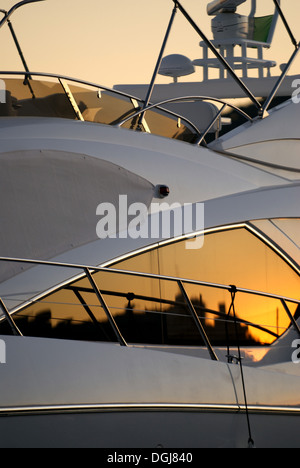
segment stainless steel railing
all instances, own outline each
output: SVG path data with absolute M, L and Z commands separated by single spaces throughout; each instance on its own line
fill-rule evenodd
M 143 100 L 114 89 L 91 82 L 57 74 L 50 73 L 30 72 L 22 72 L 0 71 L 0 76 L 5 77 L 25 77 L 24 83 L 29 87 L 32 97 L 36 98 L 33 78 L 55 79 L 61 88 L 61 92 L 65 94 L 74 112 L 74 118 L 84 121 L 90 121 L 89 119 L 85 119 L 80 110 L 80 105 L 69 86 L 74 85 L 82 85 L 94 89 L 98 93 L 102 91 L 121 99 L 126 99 L 130 105 L 130 111 L 124 115 L 121 109 L 117 118 L 110 125 L 118 127 L 122 127 L 129 122 L 135 122 L 136 130 L 141 130 L 142 124 L 145 123 L 145 128 L 149 133 L 153 133 L 146 121 L 146 114 L 150 111 L 159 112 L 169 118 L 179 121 L 195 135 L 191 139 L 192 143 L 199 146 L 204 142 L 208 133 L 210 133 L 216 122 L 221 119 L 222 115 L 228 108 L 235 112 L 246 121 L 253 122 L 253 120 L 247 113 L 230 103 L 223 100 L 212 97 L 204 96 L 184 96 L 165 100 L 155 104 L 149 103 L 146 107 Z M 193 103 L 204 102 L 220 105 L 221 107 L 214 115 L 204 131 L 200 131 L 195 124 L 190 119 L 164 107 L 168 104 L 188 102 L 189 100 Z M 82 87 L 82 92 L 86 89 Z
M 176 98 L 168 99 L 155 104 L 151 104 L 144 108 L 140 111 L 138 111 L 129 118 L 124 119 L 116 126 L 120 127 L 127 123 L 132 118 L 145 115 L 146 112 L 153 109 L 158 108 L 158 109 L 167 104 L 183 102 L 189 101 L 214 102 L 222 104 L 222 107 L 216 114 L 208 125 L 204 132 L 202 134 L 198 129 L 199 136 L 195 142 L 195 145 L 201 145 L 207 135 L 221 115 L 226 109 L 228 107 L 235 111 L 249 122 L 253 122 L 252 118 L 242 110 L 235 106 L 223 100 L 211 97 L 203 96 L 184 96 Z
M 248 294 L 278 300 L 283 306 L 285 312 L 294 328 L 300 336 L 300 328 L 289 308 L 287 303 L 295 304 L 300 306 L 300 301 L 293 298 L 273 294 L 265 292 L 242 288 L 237 286 L 208 282 L 176 277 L 118 269 L 107 267 L 98 267 L 76 264 L 37 260 L 6 257 L 0 257 L 0 262 L 19 263 L 34 266 L 48 266 L 82 271 L 76 278 L 87 277 L 100 305 L 103 309 L 118 341 L 121 346 L 128 346 L 120 331 L 110 310 L 106 303 L 100 288 L 93 277 L 93 273 L 102 272 L 109 274 L 117 274 L 135 277 L 168 281 L 177 283 L 183 297 L 188 310 L 195 324 L 212 360 L 218 361 L 218 358 L 212 346 L 198 315 L 186 290 L 185 285 L 194 285 L 227 291 L 232 295 L 233 291 L 235 293 Z M 23 308 L 49 294 L 48 290 L 37 298 L 34 298 L 24 305 L 11 313 L 8 311 L 2 299 L 0 299 L 0 306 L 7 321 L 16 335 L 23 335 L 16 325 L 12 316 Z
M 7 77 L 25 77 L 25 81 L 20 79 L 21 83 L 26 85 L 30 88 L 31 97 L 37 98 L 34 91 L 35 85 L 38 82 L 33 80 L 33 77 L 37 78 L 54 79 L 60 85 L 61 91 L 67 98 L 74 112 L 74 118 L 84 121 L 92 121 L 84 118 L 80 112 L 80 104 L 76 99 L 70 86 L 75 85 L 79 85 L 91 88 L 97 92 L 99 99 L 101 98 L 101 92 L 108 93 L 114 97 L 127 100 L 130 105 L 130 110 L 125 116 L 122 109 L 121 109 L 114 122 L 110 122 L 109 125 L 114 125 L 118 127 L 121 120 L 123 126 L 129 120 L 135 121 L 136 116 L 140 115 L 144 105 L 144 101 L 138 98 L 114 89 L 91 82 L 57 74 L 49 73 L 31 72 L 0 71 L 0 76 L 4 79 Z M 178 120 L 188 128 L 190 132 L 194 134 L 197 139 L 201 135 L 195 124 L 187 118 L 177 114 L 171 110 L 165 109 L 156 104 L 155 109 L 164 115 L 164 116 L 174 120 L 177 126 Z M 90 91 L 90 89 L 82 88 L 82 92 L 86 91 Z M 147 131 L 151 132 L 148 126 L 146 126 Z M 99 100 L 99 108 L 101 105 L 101 101 Z M 126 118 L 126 122 L 122 121 Z M 131 120 L 131 114 L 133 116 Z

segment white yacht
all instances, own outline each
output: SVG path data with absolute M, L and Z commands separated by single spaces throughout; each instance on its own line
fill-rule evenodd
M 0 311 L 0 447 L 76 447 L 189 449 L 203 447 L 299 447 L 298 427 L 300 412 L 300 216 L 299 107 L 290 87 L 296 78 L 286 75 L 299 49 L 278 0 L 274 0 L 275 12 L 267 19 L 255 18 L 255 0 L 249 17 L 238 16 L 237 9 L 245 0 L 216 0 L 208 5 L 208 13 L 213 16 L 214 40 L 208 40 L 179 1 L 170 1 L 171 20 L 150 86 L 144 96 L 137 90 L 111 89 L 72 78 L 29 71 L 10 19 L 15 10 L 35 0 L 24 0 L 3 15 L 0 27 L 9 25 L 26 70 L 22 72 L 1 71 L 0 116 Z M 182 13 L 201 36 L 204 56 L 194 64 L 185 58 L 175 57 L 163 57 L 175 15 Z M 283 21 L 296 49 L 279 77 L 270 76 L 274 63 L 263 59 L 263 49 L 269 46 L 278 18 Z M 191 65 L 204 67 L 203 81 L 193 85 L 176 82 Z M 206 95 L 205 89 L 214 89 L 214 79 L 209 79 L 210 70 L 218 68 L 223 96 Z M 168 73 L 176 83 L 154 86 L 157 73 Z M 232 100 L 246 96 L 253 108 L 238 108 Z M 270 24 L 264 42 L 258 25 Z M 248 58 L 249 48 L 258 50 L 258 58 Z M 258 78 L 248 78 L 248 70 L 257 70 Z M 239 46 L 243 52 L 239 58 L 234 55 Z

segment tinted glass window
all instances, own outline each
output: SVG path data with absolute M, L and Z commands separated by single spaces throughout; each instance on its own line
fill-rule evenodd
M 155 279 L 140 278 L 118 274 L 96 273 L 95 278 L 109 308 L 123 336 L 128 343 L 164 345 L 175 345 L 198 346 L 203 344 L 202 340 L 191 315 L 176 283 Z
M 298 300 L 300 296 L 300 283 L 298 274 L 276 253 L 260 239 L 244 228 L 239 228 L 205 235 L 204 244 L 200 250 L 190 250 L 186 248 L 186 240 L 163 246 L 157 250 L 158 273 L 162 275 L 236 286 L 247 289 L 285 296 Z M 240 341 L 249 344 L 267 344 L 272 342 L 285 331 L 290 324 L 289 320 L 280 301 L 273 299 L 247 294 L 238 293 L 235 301 L 237 316 L 241 322 L 239 326 Z M 199 316 L 204 321 L 208 335 L 214 344 L 225 344 L 228 330 L 227 317 L 231 301 L 230 292 L 216 289 L 185 284 L 186 289 Z M 150 253 L 146 253 L 138 257 L 120 263 L 116 267 L 138 271 L 151 271 L 146 260 Z M 175 297 L 170 288 L 171 283 L 165 281 L 162 290 L 165 297 Z M 297 306 L 293 304 L 288 305 L 293 314 L 297 313 Z M 235 334 L 233 323 L 229 324 L 231 335 Z M 182 299 L 178 296 L 177 300 L 181 303 Z
M 73 108 L 62 87 L 59 82 L 52 82 L 33 80 L 5 79 L 6 91 L 6 104 L 0 104 L 0 116 L 13 116 L 26 117 L 30 116 L 39 117 L 57 117 L 71 119 L 77 118 Z
M 31 305 L 14 315 L 14 319 L 22 334 L 26 336 L 54 338 L 89 341 L 116 341 L 116 338 L 109 324 L 106 316 L 87 280 L 85 279 L 57 291 L 47 296 Z M 0 333 L 10 333 L 5 321 L 0 327 Z
M 196 250 L 189 250 L 185 241 L 165 245 L 115 264 L 114 268 L 227 285 L 289 297 L 296 300 L 300 300 L 299 275 L 281 257 L 252 232 L 243 227 L 205 235 L 203 248 Z M 177 282 L 172 280 L 140 277 L 118 273 L 99 272 L 94 274 L 94 278 L 117 325 L 127 343 L 185 346 L 203 346 L 202 341 L 194 319 Z M 228 290 L 196 285 L 182 281 L 196 313 L 213 345 L 226 346 L 235 344 L 238 336 L 240 345 L 255 345 L 270 344 L 283 334 L 290 325 L 290 321 L 280 300 L 247 293 L 237 293 L 235 301 L 237 328 L 230 312 L 231 296 Z M 24 335 L 83 340 L 104 341 L 118 341 L 87 277 L 83 278 L 53 293 L 15 314 L 14 319 Z M 300 307 L 292 303 L 286 303 L 297 320 L 300 315 Z M 6 325 L 2 323 L 0 332 L 4 334 Z
M 61 83 L 57 81 L 43 81 L 36 77 L 32 79 L 4 78 L 6 93 L 6 103 L 0 103 L 0 116 L 27 117 L 56 117 L 77 120 L 78 116 L 67 95 L 69 90 L 85 121 L 111 125 L 115 125 L 136 113 L 143 104 L 135 99 L 109 91 L 98 89 L 93 86 L 80 86 L 70 82 L 64 81 L 68 87 L 65 91 Z M 147 112 L 143 129 L 157 135 L 189 142 L 195 141 L 195 132 L 189 124 L 167 112 L 155 109 Z M 139 122 L 139 115 L 124 124 L 123 128 L 136 130 Z

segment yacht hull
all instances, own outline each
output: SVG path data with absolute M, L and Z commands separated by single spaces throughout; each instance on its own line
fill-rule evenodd
M 6 344 L 6 359 L 0 366 L 0 447 L 62 447 L 153 448 L 247 447 L 249 438 L 248 426 L 238 365 L 212 361 L 198 356 L 169 349 L 150 349 L 138 347 L 124 347 L 109 343 L 93 343 L 48 339 L 0 336 L 1 341 Z M 297 401 L 298 376 L 285 374 L 278 371 L 244 366 L 252 436 L 257 447 L 299 447 L 298 431 L 300 410 Z
M 201 410 L 181 408 L 174 410 L 167 408 L 154 409 L 142 408 L 134 410 L 123 408 L 106 409 L 92 408 L 88 410 L 36 410 L 21 414 L 13 411 L 8 417 L 4 415 L 0 416 L 1 448 L 115 448 L 184 449 L 207 448 L 248 448 L 248 441 L 249 437 L 245 413 L 234 410 L 221 411 L 216 409 Z M 260 448 L 286 448 L 299 447 L 298 429 L 299 425 L 299 416 L 283 414 L 268 414 L 263 412 L 250 414 L 251 426 L 253 432 L 255 447 Z

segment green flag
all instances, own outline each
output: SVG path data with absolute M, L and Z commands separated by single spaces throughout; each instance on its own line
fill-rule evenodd
M 262 42 L 267 43 L 274 16 L 273 15 L 269 15 L 269 16 L 254 18 L 254 23 L 253 40 L 260 42 Z

